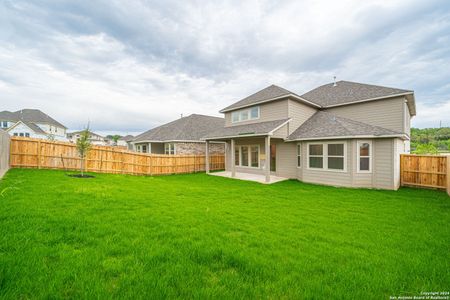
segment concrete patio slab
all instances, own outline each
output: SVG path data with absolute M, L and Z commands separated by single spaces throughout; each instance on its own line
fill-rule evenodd
M 258 182 L 264 184 L 270 184 L 286 180 L 288 180 L 288 178 L 281 177 L 272 175 L 270 177 L 270 182 L 266 182 L 265 179 L 265 175 L 236 172 L 234 177 L 231 176 L 231 172 L 227 171 L 223 171 L 219 172 L 207 173 L 210 175 L 224 177 L 242 180 Z

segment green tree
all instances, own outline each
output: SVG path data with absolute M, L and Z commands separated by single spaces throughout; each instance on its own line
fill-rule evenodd
M 82 178 L 84 175 L 85 163 L 87 155 L 92 146 L 89 140 L 90 133 L 89 129 L 89 125 L 88 124 L 87 128 L 80 133 L 80 136 L 76 143 L 77 149 L 79 156 L 81 159 L 81 166 L 80 168 Z
M 412 152 L 415 154 L 438 154 L 438 150 L 437 149 L 434 145 L 430 144 L 419 144 L 416 149 L 416 150 Z

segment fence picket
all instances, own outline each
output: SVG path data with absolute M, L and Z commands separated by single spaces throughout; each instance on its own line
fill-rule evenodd
M 450 161 L 449 156 L 428 155 L 424 155 L 402 154 L 400 161 L 400 181 L 402 186 L 409 186 L 433 188 L 442 189 L 446 189 L 450 196 Z
M 106 146 L 93 146 L 86 158 L 85 166 L 85 170 L 88 171 L 103 173 L 117 173 L 137 175 L 157 175 L 179 173 L 191 173 L 205 170 L 205 156 L 187 155 L 167 155 L 139 153 Z M 21 137 L 11 137 L 10 162 L 11 167 L 75 170 L 79 170 L 81 161 L 77 154 L 76 145 L 71 143 L 43 140 Z M 215 162 L 212 166 L 211 170 L 220 170 L 225 168 L 225 160 L 224 155 L 211 155 L 211 161 Z

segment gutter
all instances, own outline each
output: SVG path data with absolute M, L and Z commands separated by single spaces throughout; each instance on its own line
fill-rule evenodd
M 291 140 L 285 139 L 285 142 L 308 141 L 311 140 L 325 140 L 346 139 L 360 139 L 367 138 L 371 139 L 384 138 L 401 138 L 406 140 L 410 140 L 409 139 L 408 135 L 404 134 L 395 134 L 393 135 L 383 135 L 379 136 L 371 135 L 365 135 L 345 136 L 339 136 L 319 137 L 307 138 L 293 139 Z

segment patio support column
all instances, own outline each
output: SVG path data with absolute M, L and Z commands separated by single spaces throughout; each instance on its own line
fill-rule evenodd
M 205 169 L 206 173 L 209 173 L 210 171 L 209 149 L 209 141 L 206 140 L 205 155 Z
M 231 155 L 230 154 L 231 160 L 231 176 L 234 177 L 235 177 L 235 143 L 234 139 L 231 139 L 231 145 L 230 149 Z
M 265 141 L 265 180 L 268 184 L 270 181 L 270 136 L 266 136 Z

